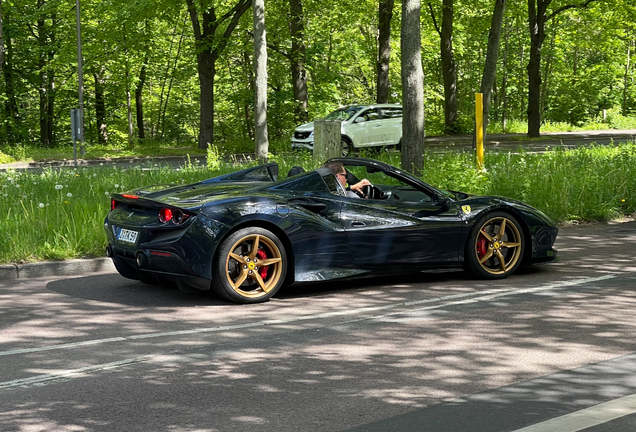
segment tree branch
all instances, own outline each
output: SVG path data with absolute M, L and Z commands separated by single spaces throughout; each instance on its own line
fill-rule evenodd
M 187 5 L 193 27 L 195 39 L 197 41 L 201 41 L 201 31 L 200 24 L 195 6 L 192 0 L 186 0 Z
M 429 2 L 428 4 L 435 29 L 441 38 L 441 31 L 437 24 L 433 8 L 431 3 Z
M 587 8 L 589 4 L 595 1 L 600 1 L 598 0 L 588 0 L 583 3 L 576 5 L 566 5 L 559 8 L 549 15 L 546 19 L 546 21 L 548 21 L 553 18 L 558 14 L 566 10 L 576 8 Z

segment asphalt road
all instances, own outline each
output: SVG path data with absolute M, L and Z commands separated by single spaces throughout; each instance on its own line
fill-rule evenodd
M 549 148 L 574 148 L 595 143 L 601 145 L 622 142 L 634 142 L 636 138 L 636 129 L 628 129 L 624 130 L 606 130 L 575 132 L 543 133 L 540 138 L 529 139 L 526 134 L 505 134 L 487 135 L 484 146 L 486 153 L 495 151 L 514 152 L 522 150 L 528 152 L 542 152 Z M 175 156 L 173 157 L 137 157 L 100 160 L 91 160 L 77 159 L 77 165 L 82 167 L 106 165 L 111 166 L 126 167 L 135 164 L 150 168 L 158 164 L 168 164 L 175 167 L 184 166 L 187 162 L 205 164 L 206 156 L 193 156 L 189 158 L 184 156 Z M 426 137 L 425 148 L 429 151 L 473 151 L 473 135 L 455 135 L 452 136 Z M 6 164 L 0 164 L 0 171 L 14 169 L 41 170 L 48 167 L 73 167 L 76 162 L 72 159 L 52 161 L 21 162 Z M 226 156 L 227 160 L 240 160 L 244 158 L 253 158 L 253 155 L 244 154 Z
M 501 282 L 474 281 L 462 272 L 424 274 L 399 278 L 330 283 L 286 289 L 268 303 L 248 306 L 230 305 L 204 292 L 188 294 L 124 279 L 111 271 L 81 275 L 0 280 L 0 431 L 151 431 L 155 432 L 286 431 L 569 432 L 624 432 L 636 429 L 636 222 L 563 227 L 557 241 L 561 262 L 529 268 Z

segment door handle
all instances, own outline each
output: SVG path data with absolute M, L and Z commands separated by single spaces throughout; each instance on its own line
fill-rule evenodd
M 351 225 L 355 228 L 358 227 L 363 227 L 367 225 L 363 222 L 359 221 L 353 221 Z

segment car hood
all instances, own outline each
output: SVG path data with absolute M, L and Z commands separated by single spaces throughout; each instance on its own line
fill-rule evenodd
M 310 122 L 301 125 L 296 128 L 295 130 L 299 132 L 310 132 L 314 130 L 314 122 Z

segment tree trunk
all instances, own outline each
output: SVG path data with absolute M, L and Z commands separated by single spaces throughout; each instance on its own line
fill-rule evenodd
M 250 140 L 255 140 L 255 129 L 254 131 L 255 122 L 253 118 L 254 114 L 250 101 L 246 98 L 241 98 L 242 104 L 242 110 L 245 121 L 245 129 L 243 132 L 243 136 Z M 255 66 L 250 58 L 250 54 L 247 50 L 243 50 L 243 69 L 249 86 L 249 90 L 251 93 L 255 93 L 255 76 L 254 78 Z
M 506 26 L 504 55 L 503 56 L 503 74 L 501 87 L 501 95 L 500 99 L 502 106 L 502 129 L 504 133 L 506 132 L 507 122 L 507 118 L 508 114 L 507 111 L 508 107 L 507 100 L 507 91 L 508 69 L 507 70 L 508 62 L 509 36 L 509 28 L 510 27 Z
M 200 23 L 198 12 L 193 0 L 186 0 L 193 28 L 197 53 L 197 63 L 200 85 L 200 118 L 199 149 L 206 149 L 209 144 L 214 144 L 214 83 L 216 72 L 216 61 L 226 46 L 241 17 L 252 4 L 252 0 L 241 0 L 233 6 L 231 10 L 224 15 L 217 18 L 214 5 L 202 12 L 203 24 Z M 229 21 L 222 34 L 217 36 L 217 32 L 225 21 Z
M 623 90 L 622 107 L 621 111 L 623 116 L 628 116 L 628 109 L 627 98 L 629 86 L 629 80 L 630 62 L 631 58 L 632 48 L 636 43 L 632 40 L 628 40 L 627 44 L 626 63 L 625 68 Z
M 47 109 L 47 133 L 48 131 L 47 141 L 52 144 L 54 143 L 54 126 L 55 112 L 54 112 L 56 92 L 55 83 L 56 74 L 50 67 L 47 74 L 47 94 L 48 98 Z M 48 57 L 47 62 L 48 67 L 53 63 L 55 55 L 54 49 L 50 48 L 47 53 Z M 55 24 L 51 25 L 50 42 L 50 47 L 55 47 Z M 55 22 L 55 15 L 53 15 L 53 22 Z
M 391 23 L 393 12 L 394 0 L 381 0 L 379 4 L 378 25 L 379 32 L 378 37 L 378 51 L 377 74 L 377 103 L 388 103 L 390 82 L 389 81 L 390 44 L 391 28 Z
M 401 155 L 402 168 L 418 176 L 422 174 L 423 166 L 424 134 L 424 113 L 423 74 L 421 58 L 420 11 L 421 5 L 420 0 L 402 0 L 401 48 L 401 76 L 402 82 L 403 118 L 402 157 Z
M 306 123 L 308 120 L 308 105 L 307 74 L 305 69 L 306 55 L 306 48 L 304 38 L 304 16 L 302 2 L 301 0 L 289 0 L 290 8 L 290 19 L 289 24 L 291 40 L 291 51 L 289 56 L 291 65 L 293 93 L 295 104 L 295 116 L 298 123 Z
M 440 46 L 442 69 L 442 73 L 444 88 L 444 96 L 445 133 L 450 134 L 457 133 L 458 129 L 457 122 L 458 118 L 457 107 L 457 77 L 456 66 L 453 53 L 452 40 L 454 12 L 453 0 L 443 0 L 442 24 L 441 29 L 438 27 L 432 7 L 429 2 L 429 6 L 436 30 L 440 36 Z
M 103 145 L 107 143 L 108 138 L 107 129 L 105 121 L 106 117 L 106 111 L 104 93 L 104 87 L 105 79 L 103 75 L 104 73 L 104 67 L 102 66 L 99 70 L 93 74 L 95 82 L 95 115 L 97 131 L 98 143 Z
M 200 128 L 199 143 L 198 147 L 201 149 L 207 149 L 208 145 L 214 144 L 214 84 L 216 73 L 215 65 L 216 59 L 212 53 L 204 51 L 198 54 L 197 58 L 200 86 Z
M 39 88 L 38 86 L 39 102 L 40 134 L 40 144 L 45 147 L 50 147 L 52 143 L 52 129 L 51 131 L 52 120 L 50 117 L 51 110 L 49 98 L 52 92 L 51 85 L 53 81 L 51 75 L 52 71 L 48 70 L 49 58 L 49 41 L 45 16 L 39 15 L 37 22 L 37 38 L 39 53 L 38 67 L 39 75 Z M 39 9 L 45 4 L 40 0 L 38 4 Z
M 264 0 L 253 0 L 253 7 L 254 43 L 255 79 L 255 103 L 254 108 L 255 130 L 255 150 L 256 158 L 262 162 L 266 162 L 268 157 L 267 104 L 267 83 L 268 79 L 267 68 L 267 55 Z
M 130 70 L 128 54 L 128 50 L 126 47 L 125 54 L 125 77 L 126 99 L 127 112 L 128 134 L 128 145 L 131 149 L 133 145 L 134 134 L 133 130 L 132 113 L 131 91 L 130 78 Z M 126 46 L 126 29 L 124 25 L 124 43 Z
M 3 30 L 2 9 L 2 0 L 0 0 L 0 72 L 1 74 L 3 68 L 5 55 L 5 50 L 3 38 Z
M 546 9 L 552 0 L 528 0 L 529 20 L 529 26 L 531 43 L 530 48 L 530 59 L 527 67 L 528 75 L 528 106 L 527 110 L 528 120 L 528 135 L 531 137 L 539 137 L 541 120 L 540 117 L 540 107 L 541 71 L 541 50 L 545 37 Z
M 545 23 L 563 11 L 573 8 L 586 8 L 591 2 L 599 0 L 587 0 L 583 3 L 574 5 L 572 4 L 562 6 L 553 12 L 548 17 L 547 10 L 552 0 L 528 0 L 529 27 L 531 44 L 530 47 L 530 59 L 527 67 L 528 75 L 528 107 L 527 111 L 528 117 L 528 135 L 531 137 L 540 137 L 541 115 L 540 109 L 541 97 L 541 51 L 542 45 L 545 39 Z
M 143 104 L 143 87 L 145 83 L 148 59 L 147 55 L 140 70 L 138 82 L 135 91 L 136 116 L 138 133 L 138 138 L 141 140 L 145 139 L 144 115 Z
M 506 4 L 506 0 L 495 0 L 495 4 L 489 36 L 486 57 L 480 90 L 483 95 L 484 110 L 483 115 L 483 135 L 485 138 L 487 128 L 493 85 L 495 81 L 499 44 Z
M 6 97 L 5 108 L 5 115 L 7 120 L 6 125 L 6 134 L 9 139 L 17 139 L 15 130 L 15 126 L 20 123 L 20 118 L 17 100 L 15 93 L 13 70 L 13 47 L 11 38 L 7 36 L 6 41 L 5 60 L 2 69 L 5 82 L 5 93 Z
M 457 74 L 452 45 L 453 21 L 454 15 L 453 0 L 443 0 L 443 11 L 441 35 L 441 50 L 442 66 L 444 81 L 445 107 L 445 133 L 457 133 L 457 121 L 458 117 L 457 110 Z

